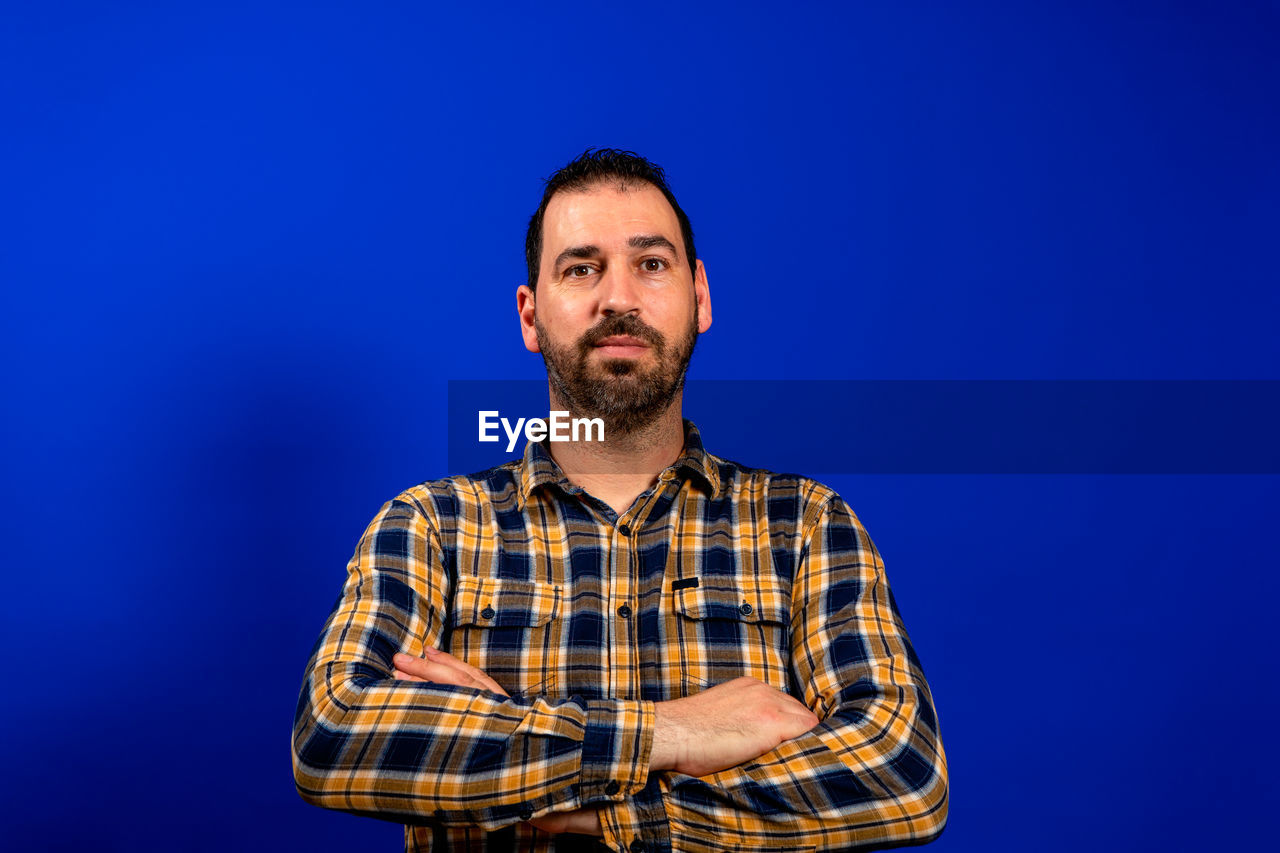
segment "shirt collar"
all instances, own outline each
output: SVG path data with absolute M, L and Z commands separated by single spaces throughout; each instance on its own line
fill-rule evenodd
M 521 473 L 520 509 L 522 509 L 533 491 L 541 486 L 554 485 L 570 495 L 582 492 L 581 488 L 572 484 L 549 453 L 544 442 L 529 442 L 525 445 Z M 684 448 L 677 460 L 660 475 L 659 480 L 670 481 L 682 471 L 695 475 L 705 483 L 713 497 L 719 494 L 721 486 L 718 466 L 715 459 L 705 451 L 698 429 L 690 420 L 684 418 Z

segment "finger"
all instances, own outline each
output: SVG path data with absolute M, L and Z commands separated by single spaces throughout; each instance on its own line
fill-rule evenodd
M 600 809 L 593 807 L 585 807 L 567 812 L 548 814 L 527 822 L 539 829 L 552 834 L 557 834 L 566 832 L 587 835 L 603 835 L 598 814 Z
M 549 834 L 558 834 L 564 831 L 566 824 L 563 818 L 557 815 L 547 815 L 540 818 L 534 819 L 527 822 L 534 827 Z
M 424 652 L 426 660 L 472 675 L 484 675 L 483 671 L 448 653 L 433 647 L 427 647 Z
M 506 691 L 485 673 L 480 669 L 437 649 L 428 647 L 426 653 L 430 661 L 450 668 L 474 680 L 486 689 L 507 696 Z
M 398 654 L 392 659 L 395 666 L 416 680 L 480 689 L 506 696 L 506 692 L 495 682 L 478 669 L 469 666 L 443 653 L 439 653 L 429 659 L 413 658 L 406 655 Z M 448 657 L 452 664 L 447 663 L 440 658 Z
M 421 658 L 417 658 L 401 653 L 393 656 L 393 666 L 400 671 L 423 680 L 427 679 L 430 666 L 430 662 Z
M 459 686 L 479 686 L 474 678 L 454 668 L 445 666 L 436 661 L 411 657 L 407 655 L 399 654 L 393 658 L 393 664 L 398 671 L 406 674 L 411 680 L 430 681 L 441 683 L 453 684 Z
M 393 677 L 398 680 L 403 680 L 421 682 L 427 680 L 407 673 L 399 669 L 395 669 L 393 672 Z
M 428 661 L 426 666 L 417 668 L 423 680 L 441 684 L 447 684 L 486 690 L 489 688 L 470 674 L 451 667 Z

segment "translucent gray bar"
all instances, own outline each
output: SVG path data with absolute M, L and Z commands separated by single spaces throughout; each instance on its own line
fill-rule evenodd
M 860 380 L 694 380 L 685 387 L 684 413 L 697 424 L 709 452 L 750 466 L 801 473 L 1038 474 L 1280 474 L 1280 381 Z M 548 416 L 547 388 L 544 381 L 458 380 L 449 382 L 449 468 L 452 473 L 474 472 L 513 458 L 524 445 L 523 437 L 509 455 L 506 436 L 492 443 L 478 442 L 478 411 L 496 411 L 509 420 Z

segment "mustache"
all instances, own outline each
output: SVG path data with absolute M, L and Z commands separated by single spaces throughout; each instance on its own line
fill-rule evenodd
M 625 335 L 645 342 L 657 348 L 665 345 L 665 339 L 658 331 L 647 325 L 631 314 L 606 316 L 583 335 L 579 343 L 581 349 L 586 350 L 609 337 Z

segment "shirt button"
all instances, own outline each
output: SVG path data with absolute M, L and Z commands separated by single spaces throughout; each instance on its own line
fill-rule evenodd
M 748 603 L 744 603 L 739 608 L 740 612 L 744 615 L 749 615 L 753 610 L 752 606 Z
M 605 788 L 605 792 L 607 796 L 614 796 L 620 791 L 620 784 L 616 781 L 610 781 Z
M 630 536 L 630 525 L 624 524 L 619 526 L 618 531 L 624 536 Z
M 519 816 L 522 821 L 527 821 L 531 819 L 533 815 L 533 810 L 526 806 L 519 811 Z
M 617 613 L 622 619 L 630 618 L 632 614 L 632 610 L 628 604 L 624 604 L 617 608 Z
M 481 617 L 485 619 L 492 619 L 496 615 L 496 611 L 491 607 L 487 606 L 481 612 Z
M 629 848 L 630 853 L 644 853 L 645 847 L 644 842 L 637 838 L 630 843 Z

